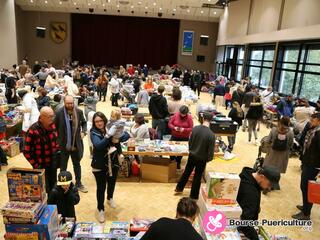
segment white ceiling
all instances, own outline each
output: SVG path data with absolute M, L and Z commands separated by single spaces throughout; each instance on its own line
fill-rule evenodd
M 66 12 L 77 13 L 89 13 L 89 8 L 93 8 L 95 14 L 130 16 L 158 17 L 158 13 L 162 12 L 162 18 L 180 19 L 202 21 L 218 22 L 220 16 L 223 12 L 223 9 L 213 8 L 202 8 L 202 3 L 210 4 L 214 4 L 219 0 L 14 0 L 23 10 L 32 11 Z M 185 9 L 181 8 L 181 6 L 189 6 Z M 123 4 L 123 2 L 127 2 L 129 4 Z

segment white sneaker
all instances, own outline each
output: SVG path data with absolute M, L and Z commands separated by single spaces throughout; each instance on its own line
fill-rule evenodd
M 100 223 L 104 223 L 105 221 L 105 212 L 102 210 L 100 210 L 98 214 L 98 220 Z
M 114 200 L 112 199 L 111 199 L 107 201 L 108 205 L 110 205 L 111 208 L 116 208 L 116 204 Z
M 256 140 L 255 138 L 254 143 L 254 145 L 258 146 L 259 143 L 257 138 Z

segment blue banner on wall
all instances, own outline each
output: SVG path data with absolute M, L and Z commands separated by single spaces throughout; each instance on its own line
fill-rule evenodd
M 182 51 L 182 55 L 187 55 L 192 56 L 193 52 L 193 48 L 194 32 L 192 31 L 183 31 L 183 42 Z

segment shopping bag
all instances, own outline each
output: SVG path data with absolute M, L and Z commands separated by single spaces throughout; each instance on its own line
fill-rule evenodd
M 318 204 L 320 204 L 320 182 L 313 181 L 309 180 L 308 185 L 308 202 Z

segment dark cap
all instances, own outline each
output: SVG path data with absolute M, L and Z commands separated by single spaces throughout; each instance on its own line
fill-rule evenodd
M 280 189 L 279 183 L 280 177 L 280 173 L 276 168 L 268 166 L 264 166 L 258 173 L 263 175 L 271 182 L 273 190 L 274 189 Z
M 69 185 L 71 183 L 72 179 L 72 174 L 68 171 L 61 171 L 58 176 L 58 180 L 57 184 L 58 186 L 65 185 Z

